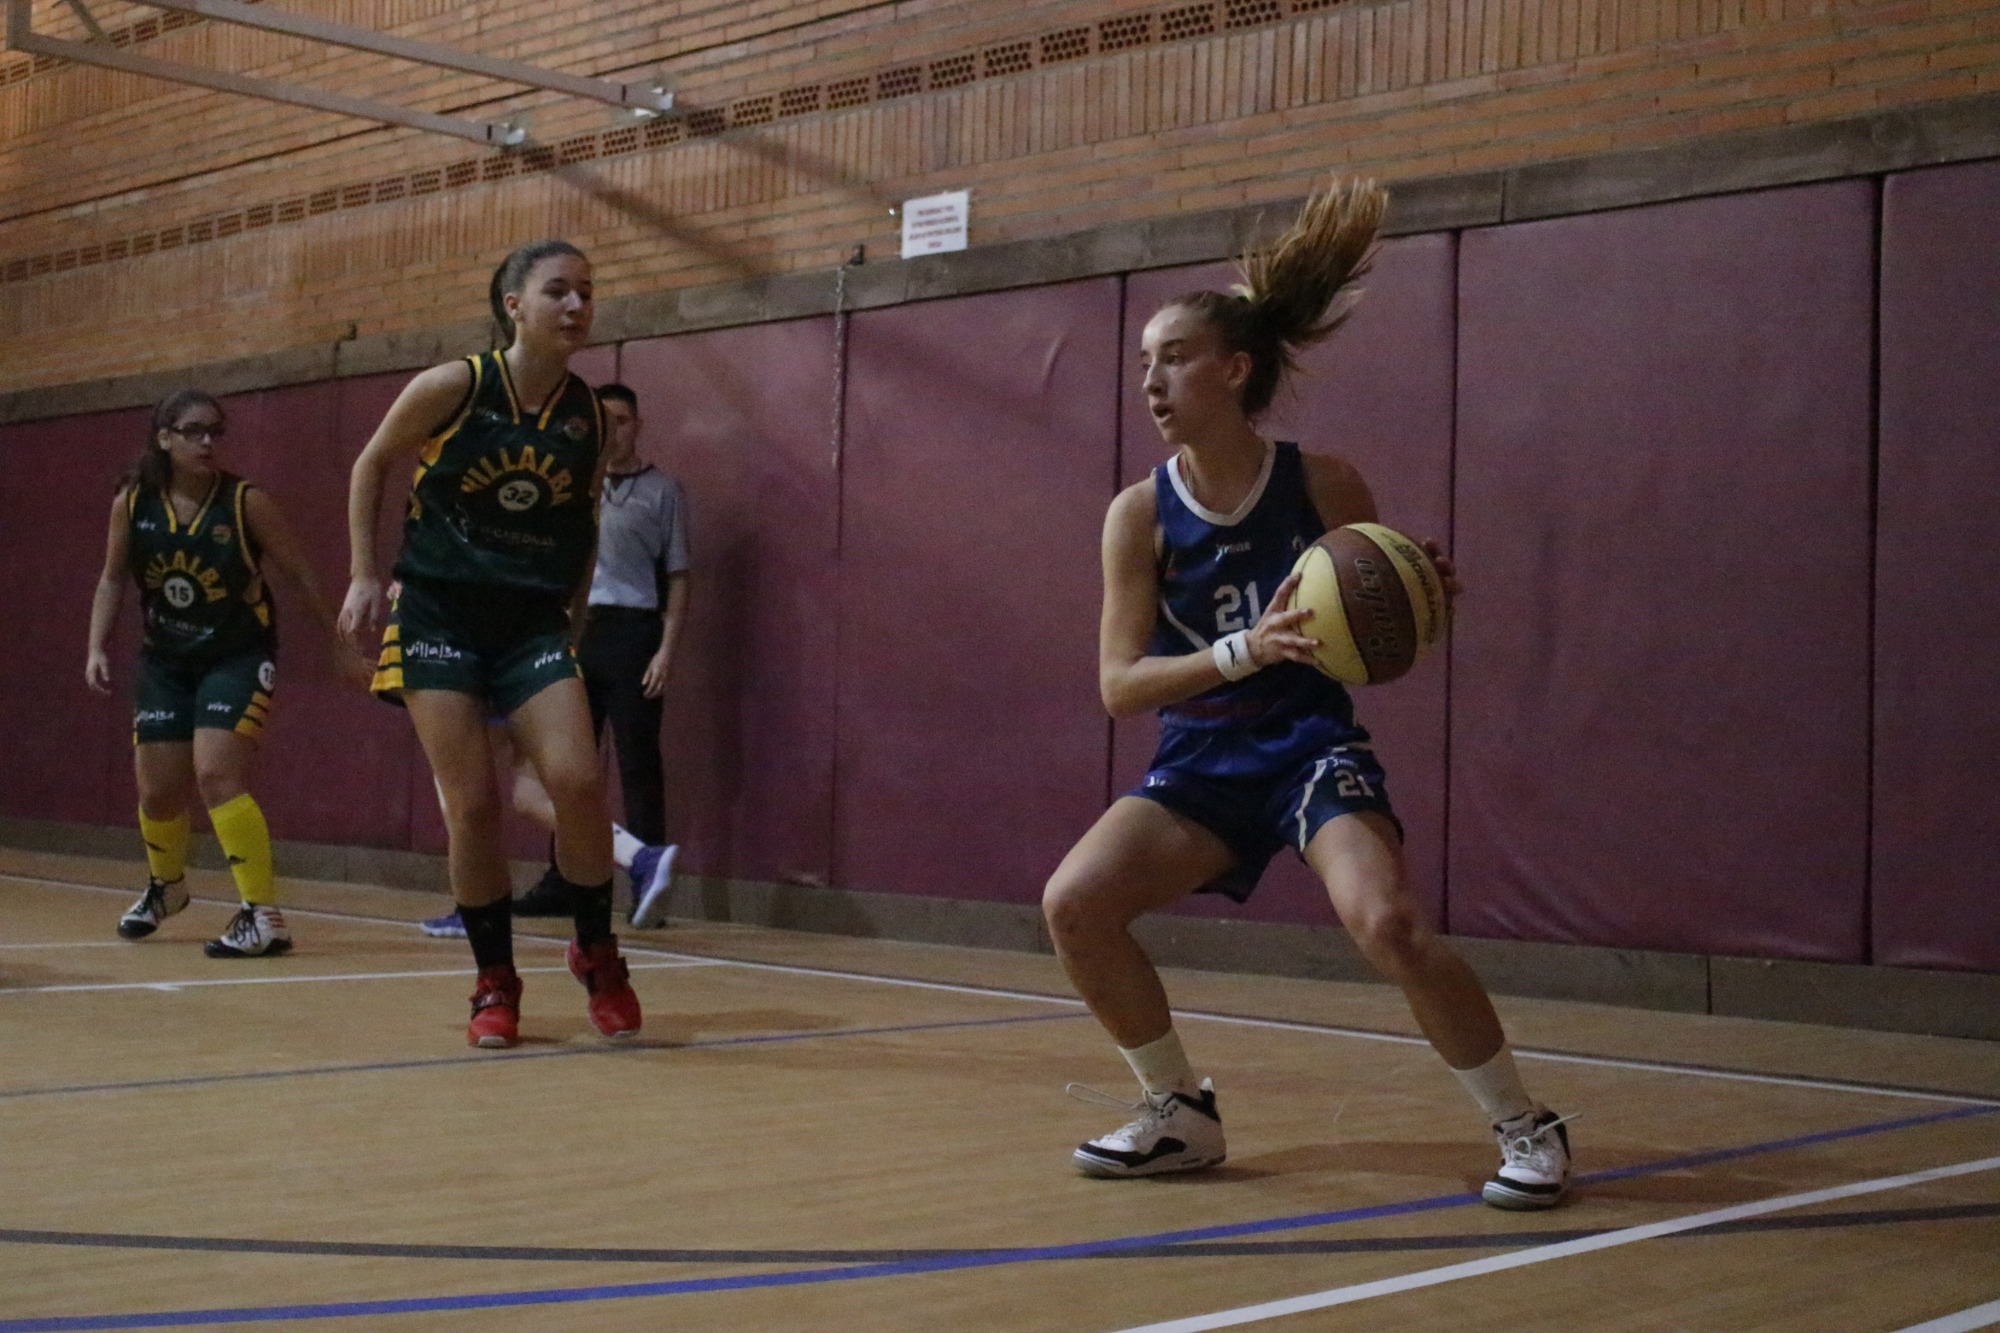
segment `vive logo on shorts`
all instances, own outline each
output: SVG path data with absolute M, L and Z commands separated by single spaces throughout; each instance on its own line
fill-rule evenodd
M 234 711 L 234 707 L 231 703 L 224 701 L 212 701 L 206 707 L 207 712 L 218 714 L 227 714 Z
M 535 670 L 561 662 L 566 654 L 561 651 L 550 651 L 542 654 L 536 658 L 532 665 Z

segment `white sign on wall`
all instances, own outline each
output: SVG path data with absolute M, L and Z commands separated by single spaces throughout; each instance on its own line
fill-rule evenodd
M 960 190 L 906 201 L 902 208 L 901 257 L 905 259 L 932 254 L 966 249 L 969 223 L 969 190 Z

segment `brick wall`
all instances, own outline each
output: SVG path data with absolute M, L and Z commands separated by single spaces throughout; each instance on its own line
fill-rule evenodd
M 894 246 L 896 200 L 937 189 L 972 188 L 974 245 L 1301 194 L 1328 171 L 1364 170 L 1392 180 L 1521 164 L 1745 128 L 1804 122 L 2000 89 L 2000 0 L 1213 0 L 1178 5 L 1089 0 L 655 4 L 594 0 L 551 7 L 517 0 L 286 0 L 292 10 L 618 81 L 666 77 L 686 113 L 642 124 L 604 107 L 254 31 L 98 1 L 92 10 L 119 45 L 154 56 L 286 80 L 481 121 L 525 114 L 535 143 L 515 153 L 23 55 L 0 58 L 0 392 L 453 324 L 481 314 L 486 274 L 510 245 L 538 234 L 566 234 L 592 253 L 605 294 L 666 290 L 833 264 L 855 244 Z M 37 0 L 39 30 L 80 38 L 81 24 L 60 0 Z

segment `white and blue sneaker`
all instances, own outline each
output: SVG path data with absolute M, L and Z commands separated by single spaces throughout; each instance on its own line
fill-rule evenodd
M 1127 1178 L 1197 1170 L 1222 1163 L 1227 1153 L 1212 1082 L 1205 1078 L 1194 1093 L 1145 1094 L 1140 1103 L 1126 1103 L 1081 1085 L 1071 1084 L 1067 1090 L 1081 1100 L 1143 1112 L 1137 1119 L 1112 1132 L 1081 1144 L 1073 1153 L 1073 1163 L 1087 1175 L 1106 1178 Z
M 452 911 L 443 915 L 423 920 L 419 924 L 421 930 L 426 936 L 434 938 L 466 938 L 467 932 L 458 910 L 455 906 Z
M 649 929 L 663 925 L 672 881 L 673 869 L 678 850 L 677 845 L 662 846 L 646 845 L 633 855 L 630 873 L 633 885 L 633 906 L 630 921 L 634 928 Z
M 1504 1161 L 1482 1189 L 1483 1201 L 1497 1208 L 1516 1211 L 1547 1209 L 1559 1203 L 1566 1193 L 1571 1157 L 1565 1123 L 1575 1117 L 1560 1117 L 1545 1108 L 1531 1111 L 1494 1127 Z

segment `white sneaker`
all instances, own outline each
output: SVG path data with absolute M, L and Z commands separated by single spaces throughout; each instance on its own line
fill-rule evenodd
M 646 846 L 634 855 L 631 871 L 633 877 L 634 903 L 630 921 L 635 928 L 647 929 L 663 924 L 672 883 L 673 868 L 678 849 L 677 845 L 670 844 L 662 846 Z
M 185 909 L 189 901 L 189 895 L 183 880 L 177 879 L 168 884 L 152 878 L 142 897 L 119 919 L 116 932 L 123 938 L 130 940 L 142 939 L 152 934 L 163 920 Z
M 204 944 L 204 953 L 211 958 L 236 958 L 280 955 L 291 950 L 292 941 L 281 911 L 274 906 L 242 904 L 220 937 Z
M 1558 1117 L 1554 1112 L 1540 1108 L 1494 1127 L 1504 1161 L 1482 1190 L 1482 1197 L 1488 1205 L 1507 1210 L 1536 1210 L 1554 1207 L 1565 1195 L 1571 1159 L 1565 1123 L 1575 1117 Z
M 1126 1178 L 1196 1170 L 1222 1163 L 1227 1155 L 1212 1082 L 1204 1078 L 1196 1093 L 1146 1094 L 1140 1103 L 1126 1103 L 1073 1083 L 1067 1090 L 1081 1099 L 1143 1112 L 1142 1116 L 1119 1129 L 1081 1144 L 1072 1155 L 1075 1165 L 1087 1175 L 1109 1178 Z

